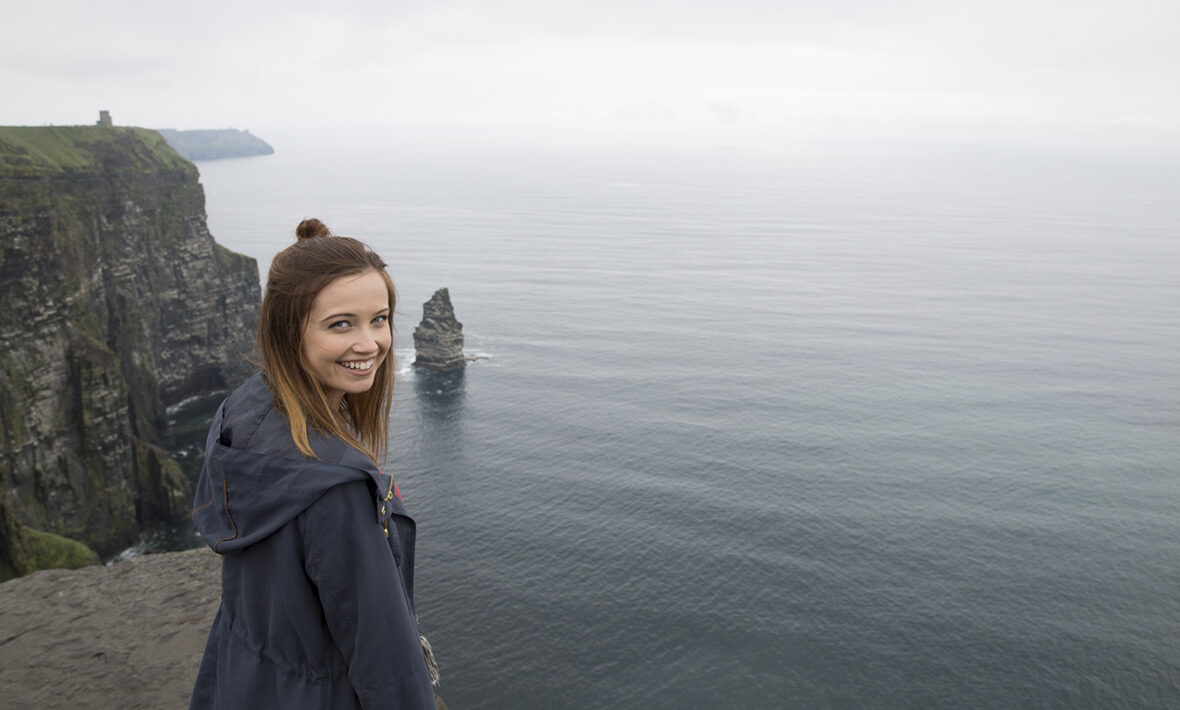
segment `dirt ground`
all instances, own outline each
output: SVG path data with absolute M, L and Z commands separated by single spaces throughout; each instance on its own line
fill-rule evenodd
M 107 567 L 94 566 L 76 570 L 46 570 L 0 584 L 0 706 L 6 710 L 40 710 L 110 708 L 121 710 L 166 710 L 187 708 L 203 649 L 220 597 L 220 558 L 207 548 L 191 551 L 144 556 Z
M 41 710 L 115 707 L 124 710 L 186 708 L 207 635 L 220 598 L 220 559 L 207 548 L 185 552 L 146 556 L 105 567 L 89 567 L 77 570 L 46 570 L 0 584 L 0 697 L 8 710 Z

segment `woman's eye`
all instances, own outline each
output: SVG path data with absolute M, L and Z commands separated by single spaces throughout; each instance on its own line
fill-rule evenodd
M 375 324 L 385 324 L 388 320 L 388 315 L 381 315 L 374 318 L 372 322 Z
M 340 320 L 330 324 L 328 329 L 341 329 L 346 328 L 350 325 L 349 321 L 345 320 Z

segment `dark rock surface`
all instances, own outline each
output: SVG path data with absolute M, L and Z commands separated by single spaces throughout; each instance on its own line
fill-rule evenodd
M 0 127 L 0 509 L 0 580 L 40 567 L 27 548 L 28 527 L 79 540 L 104 557 L 134 542 L 142 528 L 179 519 L 190 510 L 190 491 L 182 472 L 161 447 L 167 427 L 166 406 L 194 394 L 233 386 L 253 370 L 248 362 L 260 292 L 256 261 L 217 245 L 206 227 L 204 197 L 195 166 L 172 151 L 158 134 L 141 128 L 95 127 Z
M 456 320 L 448 289 L 441 287 L 423 307 L 423 319 L 414 331 L 416 357 L 413 366 L 439 372 L 445 372 L 463 369 L 467 361 L 463 354 L 463 341 L 462 324 Z

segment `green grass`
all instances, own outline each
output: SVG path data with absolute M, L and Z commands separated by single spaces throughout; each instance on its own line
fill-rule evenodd
M 7 560 L 0 557 L 0 581 L 42 570 L 59 568 L 72 569 L 98 564 L 100 560 L 97 554 L 83 543 L 56 534 L 35 529 L 16 523 L 16 527 L 9 532 L 16 533 L 16 537 L 8 542 L 15 543 L 16 548 L 8 551 L 13 559 Z
M 158 132 L 146 129 L 131 127 L 67 126 L 38 127 L 17 126 L 0 126 L 0 174 L 22 174 L 52 172 L 67 170 L 96 170 L 110 167 L 104 160 L 114 154 L 111 148 L 119 146 L 120 152 L 134 155 L 138 161 L 162 168 L 174 167 L 181 168 L 192 165 L 172 149 Z
M 26 526 L 24 530 L 26 534 L 29 571 L 58 568 L 74 569 L 100 563 L 97 554 L 81 543 L 59 535 L 30 528 Z

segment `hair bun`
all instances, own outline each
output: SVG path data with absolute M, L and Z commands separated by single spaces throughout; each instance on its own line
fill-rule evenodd
M 322 222 L 314 217 L 300 222 L 295 231 L 298 241 L 320 237 L 328 237 L 332 236 L 330 229 Z

